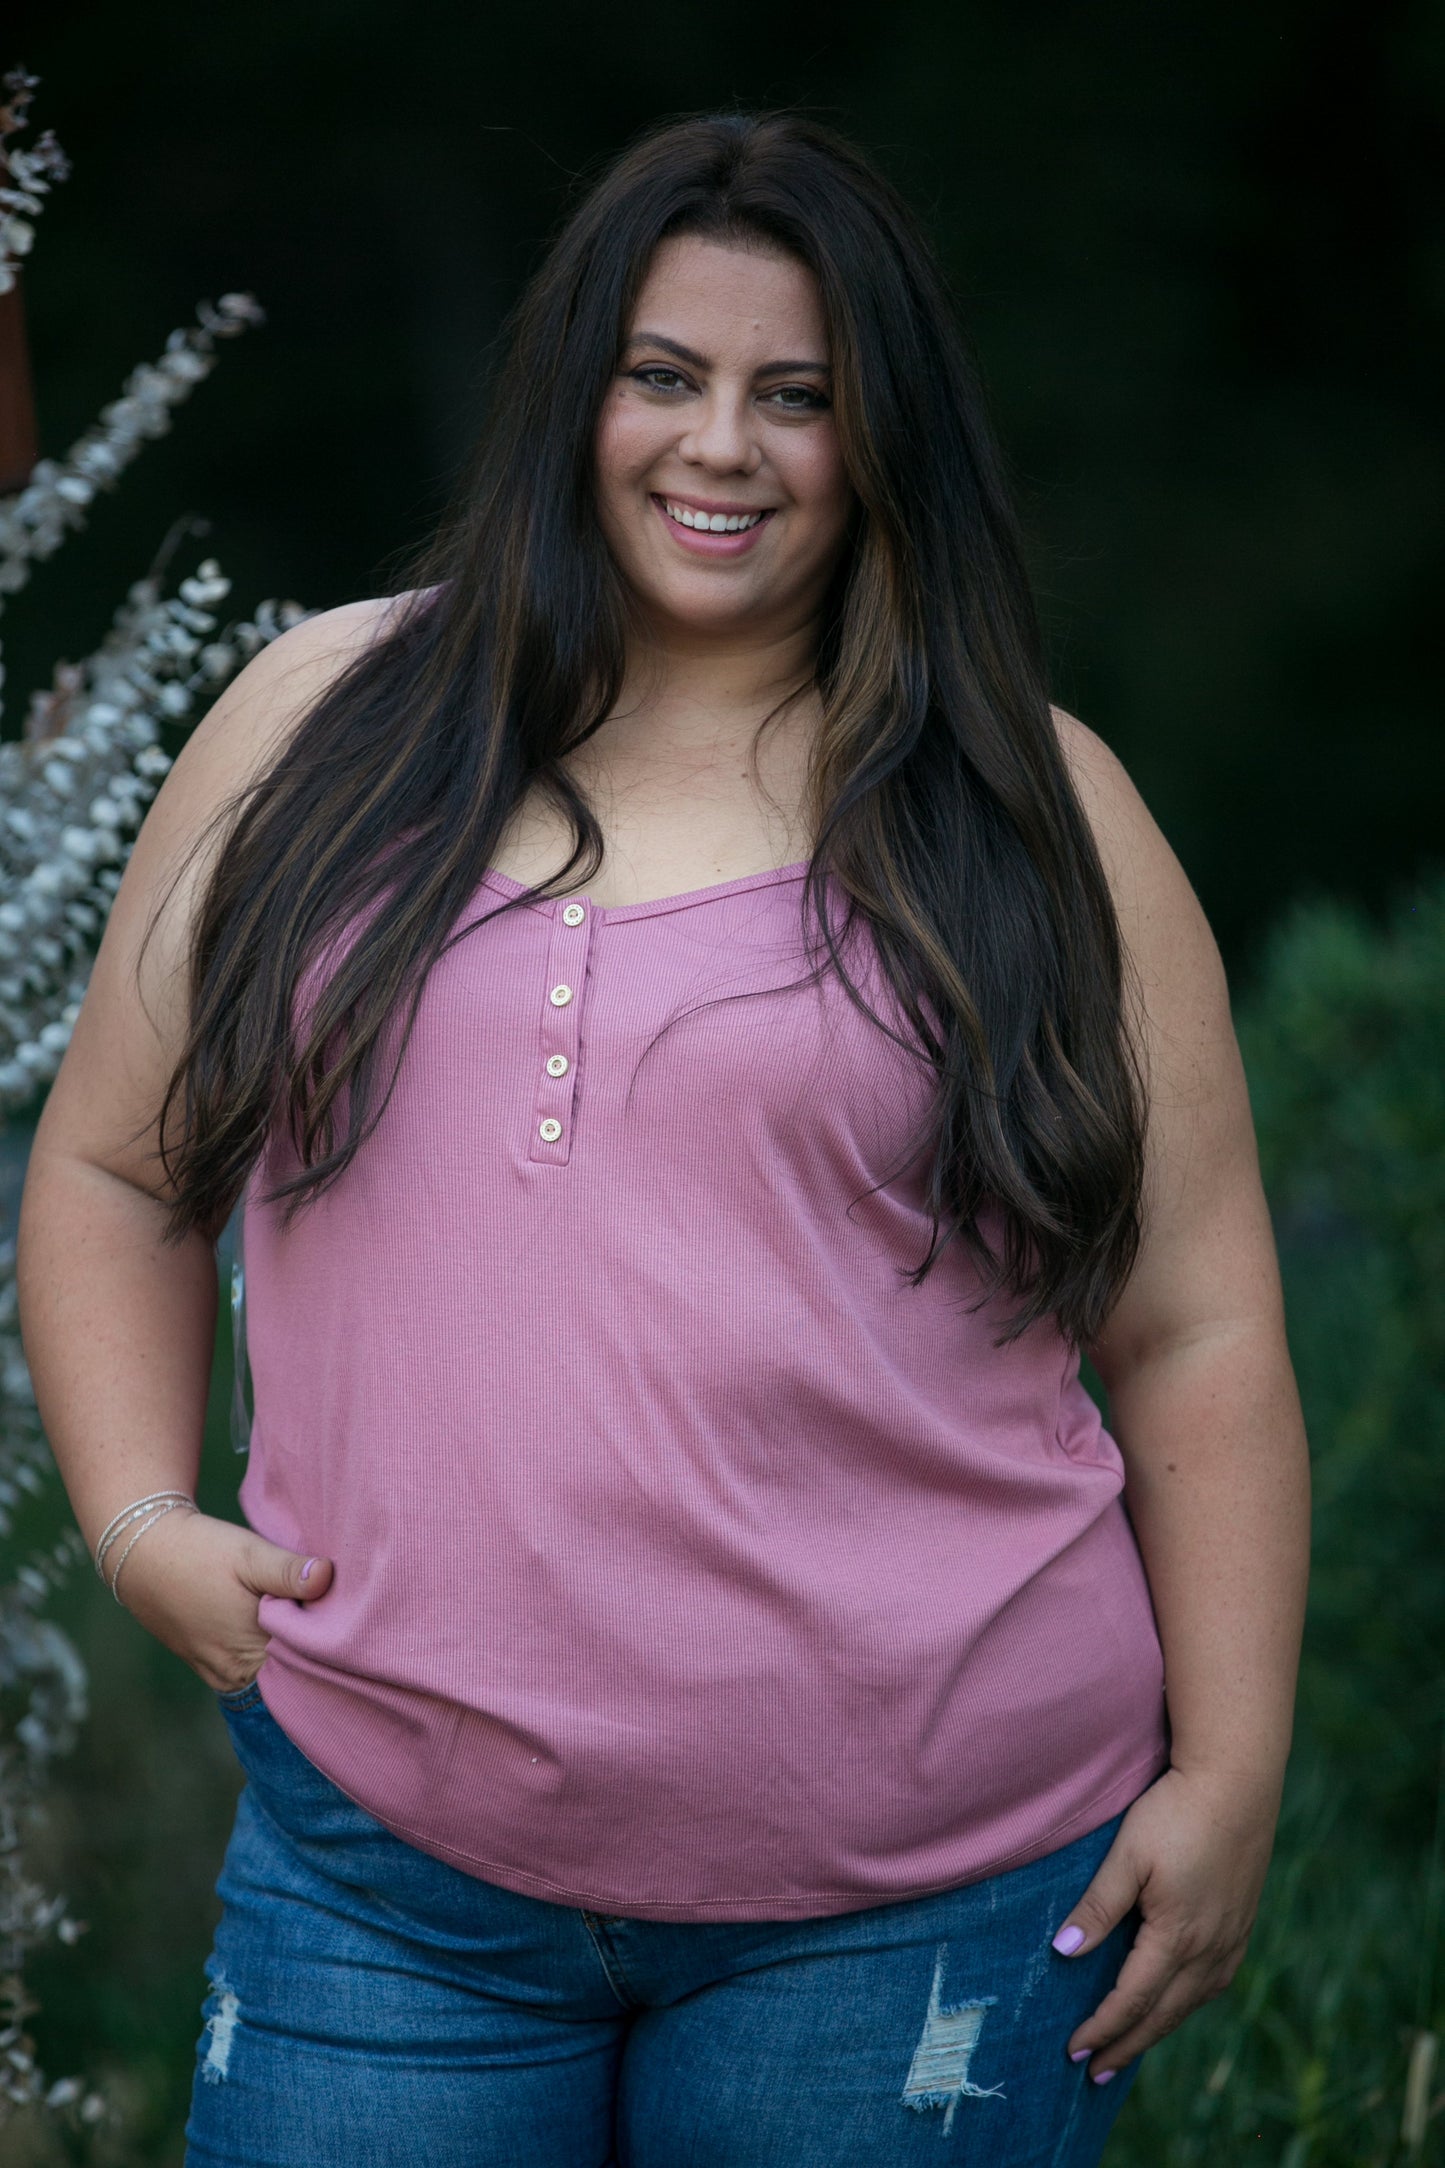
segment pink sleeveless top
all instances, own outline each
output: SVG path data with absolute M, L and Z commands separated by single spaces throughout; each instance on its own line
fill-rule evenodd
M 319 1601 L 261 1598 L 263 1700 L 290 1737 L 342 1790 L 403 1839 L 471 1874 L 546 1900 L 637 1918 L 736 1921 L 829 1915 L 926 1894 L 1028 1862 L 1094 1828 L 1132 1801 L 1168 1763 L 1161 1652 L 1142 1560 L 1121 1497 L 1123 1465 L 1062 1337 L 1049 1325 L 1000 1350 L 962 1245 L 952 1244 L 920 1288 L 902 1278 L 927 1247 L 919 1177 L 892 1169 L 933 1090 L 930 1072 L 858 1011 L 834 976 L 801 988 L 803 867 L 795 866 L 640 905 L 600 908 L 579 897 L 527 903 L 475 925 L 431 970 L 398 1080 L 379 1126 L 339 1183 L 283 1232 L 257 1191 L 296 1162 L 277 1132 L 251 1183 L 243 1228 L 255 1418 L 241 1501 L 250 1525 L 282 1546 L 332 1557 L 335 1582 Z M 459 926 L 524 891 L 489 873 Z

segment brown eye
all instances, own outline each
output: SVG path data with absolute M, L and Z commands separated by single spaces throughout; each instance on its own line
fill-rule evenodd
M 826 396 L 810 387 L 799 385 L 779 386 L 773 396 L 789 411 L 801 412 L 823 410 L 827 409 L 830 403 Z
M 644 384 L 646 388 L 667 392 L 685 381 L 677 370 L 660 365 L 652 365 L 629 372 L 632 380 Z M 669 378 L 671 382 L 665 384 L 654 382 L 658 378 Z

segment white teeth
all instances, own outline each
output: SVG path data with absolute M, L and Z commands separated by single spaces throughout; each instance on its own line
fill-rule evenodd
M 752 515 L 739 515 L 709 514 L 664 500 L 666 510 L 669 516 L 682 525 L 701 531 L 724 532 L 736 532 L 745 531 L 756 525 L 764 515 L 760 512 Z

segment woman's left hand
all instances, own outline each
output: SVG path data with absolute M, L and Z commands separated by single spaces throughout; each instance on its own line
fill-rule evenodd
M 1074 1925 L 1085 1933 L 1071 1957 L 1093 1950 L 1137 1904 L 1144 1918 L 1113 1988 L 1066 2042 L 1071 2058 L 1091 2055 L 1088 2075 L 1097 2081 L 1118 2070 L 1180 2025 L 1191 2012 L 1226 1989 L 1244 1956 L 1271 1856 L 1281 1788 L 1269 1775 L 1254 1779 L 1169 1769 L 1128 1809 L 1107 1855 L 1058 1932 Z

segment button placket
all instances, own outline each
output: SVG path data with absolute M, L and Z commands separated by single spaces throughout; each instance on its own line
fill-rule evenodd
M 541 1008 L 536 1096 L 531 1126 L 530 1160 L 565 1165 L 570 1158 L 581 1006 L 593 917 L 592 906 L 574 900 L 555 905 Z

